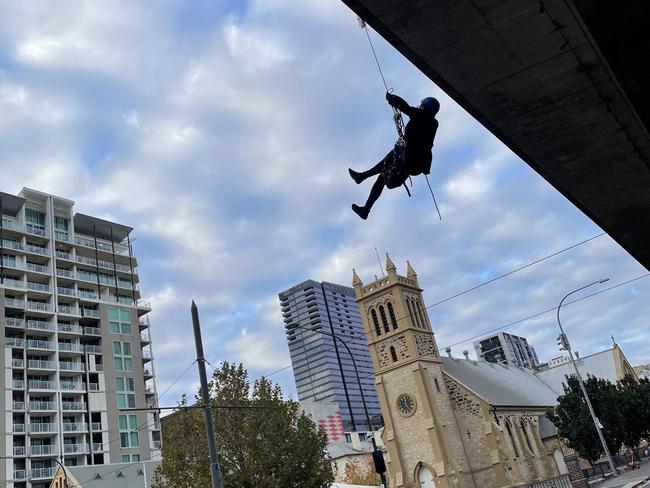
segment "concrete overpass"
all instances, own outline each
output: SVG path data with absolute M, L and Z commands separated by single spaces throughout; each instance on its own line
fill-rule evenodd
M 458 103 L 612 237 L 650 271 L 650 0 L 607 1 L 591 0 L 342 0 Z

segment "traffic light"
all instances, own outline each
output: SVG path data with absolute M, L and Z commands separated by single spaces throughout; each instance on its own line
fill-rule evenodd
M 383 475 L 386 471 L 386 467 L 382 451 L 376 448 L 372 453 L 373 461 L 376 473 Z

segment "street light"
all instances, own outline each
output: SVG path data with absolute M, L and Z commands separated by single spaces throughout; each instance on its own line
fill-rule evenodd
M 604 278 L 574 290 L 564 296 L 557 308 L 557 320 L 560 331 L 558 338 L 558 345 L 561 345 L 560 350 L 565 350 L 567 351 L 579 382 L 580 387 L 587 405 L 595 427 L 606 455 L 613 475 L 618 477 L 618 473 L 601 429 L 601 424 L 596 416 L 584 383 L 573 355 L 568 337 L 563 328 L 560 319 L 560 309 L 565 300 L 571 295 L 596 284 L 602 284 L 608 281 L 610 278 Z

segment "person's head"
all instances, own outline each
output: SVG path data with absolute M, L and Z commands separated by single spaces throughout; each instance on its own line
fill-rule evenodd
M 440 105 L 437 99 L 432 97 L 425 97 L 421 102 L 419 107 L 425 110 L 435 117 L 440 108 Z

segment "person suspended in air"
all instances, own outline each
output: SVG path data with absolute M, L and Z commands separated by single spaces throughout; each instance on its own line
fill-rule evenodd
M 410 117 L 404 131 L 404 140 L 399 142 L 381 161 L 371 168 L 362 172 L 357 172 L 349 168 L 349 173 L 352 179 L 358 184 L 370 177 L 377 176 L 364 207 L 352 203 L 352 209 L 361 219 L 366 220 L 372 207 L 380 196 L 385 186 L 392 189 L 403 185 L 408 177 L 422 174 L 429 175 L 432 161 L 432 149 L 438 125 L 436 117 L 440 107 L 438 100 L 432 97 L 424 98 L 418 107 L 412 107 L 405 100 L 398 96 L 386 92 L 386 98 L 391 107 Z

